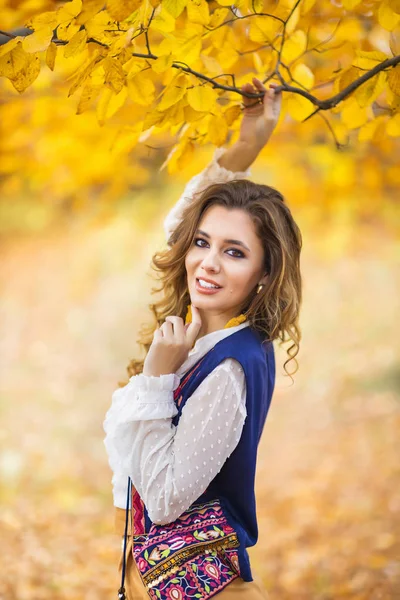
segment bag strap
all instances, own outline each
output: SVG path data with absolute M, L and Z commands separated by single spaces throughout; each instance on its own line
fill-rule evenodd
M 128 526 L 129 510 L 131 494 L 131 490 L 132 482 L 130 477 L 128 477 L 127 499 L 126 504 L 125 527 L 124 538 L 123 553 L 122 570 L 121 581 L 121 585 L 118 591 L 118 600 L 126 600 L 125 588 L 124 586 L 126 567 L 126 556 L 127 534 Z

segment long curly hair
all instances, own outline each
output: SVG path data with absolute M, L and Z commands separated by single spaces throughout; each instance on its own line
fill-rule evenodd
M 142 324 L 137 341 L 147 353 L 151 345 L 155 329 L 161 326 L 167 316 L 174 315 L 185 319 L 190 301 L 185 264 L 185 258 L 192 245 L 203 214 L 211 205 L 219 205 L 231 209 L 240 209 L 249 214 L 255 226 L 256 232 L 263 245 L 265 270 L 269 275 L 267 283 L 257 295 L 255 287 L 244 301 L 239 314 L 245 312 L 249 325 L 259 332 L 264 342 L 278 339 L 283 343 L 291 339 L 292 343 L 287 350 L 288 359 L 284 363 L 284 369 L 290 377 L 298 370 L 297 356 L 301 334 L 298 322 L 302 296 L 302 280 L 300 271 L 301 233 L 281 193 L 268 185 L 257 184 L 247 179 L 236 179 L 230 182 L 211 184 L 203 191 L 197 193 L 184 209 L 181 220 L 168 241 L 168 248 L 154 253 L 150 266 L 157 274 L 161 285 L 151 290 L 152 294 L 162 292 L 161 300 L 149 305 L 154 317 L 153 324 Z M 127 367 L 129 377 L 142 372 L 144 360 L 132 359 Z M 286 366 L 291 360 L 295 361 L 296 369 L 290 374 Z

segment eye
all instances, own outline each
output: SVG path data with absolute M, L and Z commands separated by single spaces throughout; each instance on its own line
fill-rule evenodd
M 240 251 L 235 249 L 231 249 L 228 251 L 232 251 L 237 253 L 241 256 L 233 256 L 236 258 L 243 258 L 244 256 L 244 254 Z
M 234 255 L 230 254 L 233 258 L 244 258 L 244 253 L 239 250 L 232 248 L 227 251 L 229 252 L 234 252 L 238 253 L 238 255 Z M 197 243 L 199 242 L 204 242 L 207 246 L 208 242 L 202 238 L 195 238 L 194 241 L 194 245 L 197 245 L 195 246 L 203 248 L 206 246 L 200 245 Z
M 197 242 L 202 242 L 207 243 L 206 240 L 205 240 L 201 238 L 195 238 L 194 243 L 196 246 L 201 247 L 205 247 L 203 246 L 198 246 Z

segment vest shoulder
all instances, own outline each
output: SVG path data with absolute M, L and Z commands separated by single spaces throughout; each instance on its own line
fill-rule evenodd
M 265 363 L 267 353 L 273 352 L 273 344 L 269 341 L 263 341 L 260 334 L 250 327 L 245 327 L 220 341 L 215 345 L 214 349 L 219 354 L 234 358 L 252 360 L 260 360 Z

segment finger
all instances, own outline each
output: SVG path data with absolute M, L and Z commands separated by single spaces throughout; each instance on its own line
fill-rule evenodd
M 188 327 L 186 331 L 186 339 L 190 345 L 192 347 L 200 330 L 202 323 L 200 313 L 197 307 L 192 304 L 192 320 Z
M 257 103 L 257 99 L 244 96 L 243 95 L 242 100 L 243 104 L 245 108 L 250 107 Z M 251 83 L 246 83 L 241 86 L 242 91 L 244 91 L 248 93 L 256 93 L 256 89 L 254 87 Z
M 173 324 L 166 320 L 163 323 L 160 328 L 164 338 L 168 340 L 172 339 L 173 335 L 173 329 L 172 325 Z
M 158 341 L 158 340 L 162 339 L 163 335 L 160 327 L 156 328 L 153 334 L 153 339 L 154 341 Z
M 182 341 L 184 340 L 184 322 L 182 318 L 177 316 L 168 316 L 167 318 L 166 316 L 166 321 L 170 322 L 172 324 L 173 328 L 173 333 L 175 337 Z

